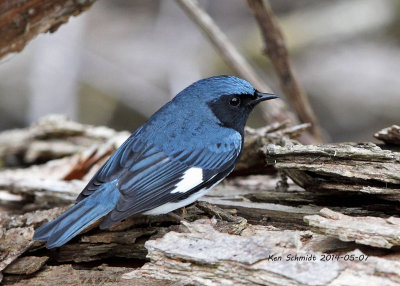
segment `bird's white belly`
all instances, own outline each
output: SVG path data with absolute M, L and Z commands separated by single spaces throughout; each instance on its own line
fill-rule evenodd
M 170 202 L 162 205 L 153 209 L 147 211 L 142 214 L 146 215 L 156 215 L 165 214 L 170 212 L 174 210 L 188 205 L 194 202 L 199 198 L 206 194 L 209 191 L 216 185 L 222 181 L 224 179 L 221 179 L 214 184 L 208 188 L 206 188 L 202 189 L 183 200 L 178 202 Z

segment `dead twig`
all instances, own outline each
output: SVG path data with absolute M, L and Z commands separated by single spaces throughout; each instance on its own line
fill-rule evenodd
M 0 29 L 1 33 L 0 42 L 0 58 L 11 52 L 18 52 L 22 50 L 28 42 L 40 33 L 53 32 L 57 30 L 59 26 L 67 22 L 70 16 L 75 16 L 88 9 L 93 4 L 95 0 L 72 1 L 63 0 L 45 1 L 28 0 L 24 2 L 13 0 L 1 1 L 0 8 Z
M 175 0 L 182 8 L 201 29 L 206 35 L 212 44 L 219 53 L 225 62 L 231 69 L 250 82 L 258 89 L 265 92 L 271 92 L 271 88 L 262 81 L 251 66 L 235 47 L 207 13 L 201 9 L 195 1 L 191 0 Z M 262 106 L 265 116 L 268 121 L 283 121 L 289 118 L 294 124 L 298 121 L 295 115 L 288 111 L 285 103 L 281 100 L 274 100 Z
M 289 101 L 292 107 L 296 112 L 301 121 L 312 124 L 311 132 L 316 141 L 322 142 L 322 134 L 313 111 L 310 105 L 306 94 L 297 81 L 290 63 L 288 54 L 283 37 L 272 10 L 267 1 L 263 2 L 262 0 L 248 0 L 248 4 L 254 15 L 260 27 L 265 46 L 264 53 L 269 57 L 279 77 L 282 90 Z
M 229 222 L 241 223 L 245 219 L 241 217 L 231 215 L 224 210 L 220 208 L 219 207 L 203 201 L 198 201 L 196 204 L 197 207 L 203 211 L 208 214 Z

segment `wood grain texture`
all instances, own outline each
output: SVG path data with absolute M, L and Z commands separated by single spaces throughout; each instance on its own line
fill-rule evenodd
M 272 164 L 279 170 L 283 171 L 299 185 L 308 190 L 322 192 L 355 192 L 361 194 L 371 194 L 386 199 L 400 201 L 400 153 L 392 151 L 388 149 L 382 148 L 372 143 L 364 143 L 360 144 L 352 143 L 345 144 L 309 145 L 295 145 L 279 146 L 270 144 L 264 147 L 264 152 L 266 157 L 267 163 Z
M 76 16 L 90 7 L 96 0 L 8 0 L 0 1 L 0 58 L 4 57 L 8 53 L 21 51 L 27 43 L 40 33 L 53 32 L 57 30 L 59 26 L 67 22 L 70 16 Z
M 381 130 L 374 134 L 374 137 L 388 144 L 399 145 L 400 147 L 400 126 L 398 125 L 392 125 L 392 126 L 385 128 Z
M 320 211 L 319 215 L 305 216 L 304 219 L 311 227 L 314 231 L 336 237 L 343 241 L 353 241 L 359 244 L 369 245 L 374 247 L 389 248 L 400 245 L 400 218 L 396 217 L 383 218 L 373 217 L 356 217 L 348 216 L 325 208 Z
M 122 143 L 128 134 L 53 118 L 25 129 L 0 133 L 0 147 L 12 149 L 5 138 L 13 134 L 20 153 L 38 139 L 51 149 L 51 143 L 56 137 L 62 142 L 92 142 L 93 146 L 85 147 L 61 158 L 55 153 L 49 152 L 48 161 L 42 164 L 0 170 L 0 196 L 6 193 L 19 197 L 19 201 L 8 202 L 2 201 L 0 208 L 9 207 L 0 211 L 0 269 L 4 285 L 55 285 L 59 283 L 93 285 L 141 285 L 170 285 L 269 285 L 395 285 L 399 283 L 399 225 L 400 155 L 393 146 L 385 145 L 347 143 L 323 145 L 302 145 L 294 139 L 308 126 L 290 126 L 286 123 L 273 124 L 260 129 L 247 129 L 244 153 L 238 173 L 217 186 L 197 204 L 176 211 L 184 220 L 173 218 L 167 215 L 155 217 L 132 217 L 107 230 L 100 230 L 95 227 L 86 231 L 56 250 L 46 250 L 42 242 L 32 242 L 33 230 L 61 214 L 73 200 L 87 181 L 115 148 Z M 289 255 L 300 257 L 316 257 L 316 261 L 285 261 Z M 320 261 L 325 254 L 340 257 L 332 261 Z M 46 210 L 32 211 L 36 209 L 63 206 Z M 283 257 L 281 262 L 273 257 Z

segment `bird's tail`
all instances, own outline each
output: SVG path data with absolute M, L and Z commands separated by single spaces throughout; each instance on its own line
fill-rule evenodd
M 115 183 L 107 183 L 102 186 L 91 195 L 88 197 L 82 200 L 54 220 L 42 226 L 35 231 L 33 240 L 46 241 L 46 247 L 50 249 L 61 246 L 66 243 L 88 227 L 111 211 L 115 206 L 119 197 L 119 192 L 116 188 Z

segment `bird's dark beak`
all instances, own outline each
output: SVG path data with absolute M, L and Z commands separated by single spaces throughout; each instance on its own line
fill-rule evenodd
M 259 103 L 259 102 L 272 99 L 278 98 L 280 97 L 274 94 L 266 93 L 259 92 L 258 90 L 255 90 L 254 96 L 255 94 L 255 100 L 252 102 L 255 104 Z

